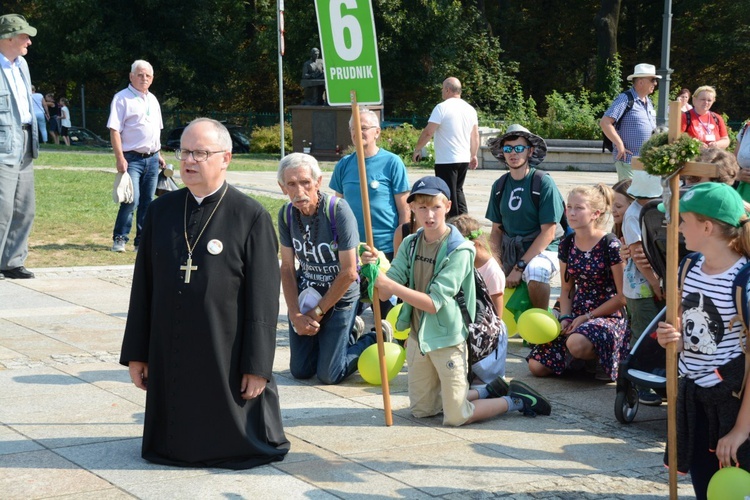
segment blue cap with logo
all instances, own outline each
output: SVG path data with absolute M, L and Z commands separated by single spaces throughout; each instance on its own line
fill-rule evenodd
M 450 200 L 450 190 L 447 184 L 440 178 L 433 176 L 427 176 L 420 179 L 415 182 L 407 199 L 407 203 L 412 202 L 416 194 L 423 194 L 431 196 L 435 196 L 442 193 Z

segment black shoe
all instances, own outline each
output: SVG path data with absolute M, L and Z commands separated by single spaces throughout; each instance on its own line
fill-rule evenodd
M 486 385 L 486 388 L 489 394 L 488 398 L 498 398 L 503 397 L 507 395 L 509 390 L 509 385 L 502 376 L 499 376 L 491 382 Z
M 662 400 L 661 396 L 652 389 L 645 388 L 638 391 L 639 402 L 644 405 L 651 406 L 659 406 L 662 404 Z
M 4 280 L 5 278 L 4 273 L 3 275 L 0 271 L 0 280 Z
M 4 270 L 0 271 L 4 276 L 5 278 L 16 279 L 29 279 L 35 277 L 34 272 L 28 271 L 25 267 L 21 266 L 12 269 Z
M 547 415 L 551 415 L 551 406 L 548 400 L 539 393 L 524 383 L 519 381 L 514 380 L 509 383 L 509 392 L 508 396 L 516 402 L 518 399 L 523 405 L 523 410 L 518 410 L 523 412 L 525 416 Z

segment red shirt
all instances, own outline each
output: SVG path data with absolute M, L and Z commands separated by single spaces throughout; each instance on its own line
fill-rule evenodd
M 710 112 L 702 116 L 697 115 L 694 108 L 685 113 L 682 113 L 681 124 L 681 132 L 687 132 L 689 136 L 697 139 L 707 144 L 711 142 L 715 142 L 728 136 L 726 126 L 722 117 L 716 113 Z M 687 126 L 687 114 L 690 113 L 690 127 Z M 713 134 L 713 138 L 709 137 Z

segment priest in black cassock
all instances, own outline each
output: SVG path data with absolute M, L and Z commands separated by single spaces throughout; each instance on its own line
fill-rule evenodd
M 278 244 L 270 215 L 259 203 L 224 182 L 233 144 L 227 129 L 217 121 L 199 117 L 185 129 L 177 152 L 184 189 L 166 194 L 154 201 L 149 208 L 137 257 L 120 363 L 129 367 L 130 376 L 136 386 L 147 391 L 142 456 L 151 462 L 177 466 L 245 469 L 283 459 L 290 447 L 283 431 L 277 387 L 272 372 L 274 358 L 280 282 Z

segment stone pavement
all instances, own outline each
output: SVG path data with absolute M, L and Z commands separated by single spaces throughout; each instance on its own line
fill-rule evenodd
M 405 369 L 390 383 L 394 426 L 385 427 L 380 388 L 368 385 L 356 374 L 337 387 L 294 380 L 288 372 L 289 347 L 282 299 L 275 367 L 285 429 L 292 446 L 285 461 L 247 471 L 174 468 L 150 464 L 139 458 L 145 395 L 131 384 L 126 369 L 117 363 L 128 303 L 131 266 L 36 269 L 36 280 L 0 280 L 0 499 L 68 498 L 73 499 L 167 498 L 184 499 L 402 498 L 627 499 L 668 498 L 668 476 L 662 464 L 667 407 L 641 407 L 632 425 L 620 425 L 614 416 L 615 385 L 587 379 L 532 380 L 523 360 L 528 351 L 517 337 L 510 341 L 507 376 L 531 383 L 552 400 L 553 412 L 549 417 L 526 418 L 516 413 L 462 428 L 443 428 L 440 418 L 418 419 L 409 416 Z M 469 173 L 469 203 L 473 213 L 483 214 L 490 182 L 499 175 L 498 171 Z M 231 181 L 250 191 L 274 195 L 275 176 L 233 174 Z M 563 173 L 552 173 L 562 187 L 601 179 L 611 185 L 614 174 Z M 694 498 L 689 480 L 680 478 L 680 498 Z M 409 172 L 412 180 L 426 172 Z

